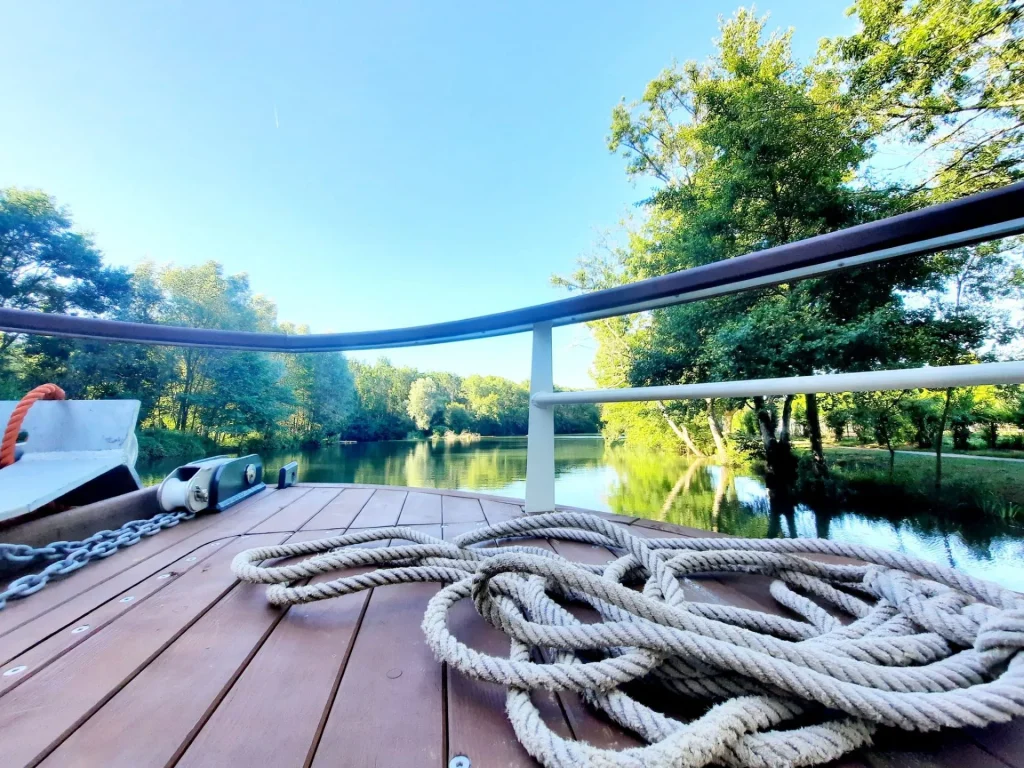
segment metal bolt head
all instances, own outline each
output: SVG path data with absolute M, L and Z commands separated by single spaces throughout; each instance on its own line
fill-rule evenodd
M 250 485 L 254 483 L 256 479 L 256 468 L 254 464 L 250 463 L 245 468 L 245 478 L 246 482 Z
M 449 768 L 471 768 L 471 761 L 467 756 L 459 755 L 452 758 L 449 763 Z
M 135 600 L 134 596 L 126 596 L 122 598 L 121 597 L 120 602 L 125 603 L 129 603 Z
M 196 556 L 192 556 L 184 559 L 187 562 L 192 562 L 197 560 L 197 558 Z
M 159 580 L 164 580 L 170 578 L 171 574 L 169 573 L 165 573 L 160 575 L 156 578 Z
M 90 629 L 90 625 L 81 625 L 71 630 L 71 634 L 79 634 L 87 631 Z
M 3 672 L 3 676 L 8 677 L 14 676 L 26 671 L 28 667 L 24 665 L 21 665 L 10 668 Z

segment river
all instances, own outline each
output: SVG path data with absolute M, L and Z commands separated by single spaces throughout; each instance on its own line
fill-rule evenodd
M 706 530 L 751 537 L 782 536 L 826 536 L 832 539 L 885 547 L 955 567 L 1014 589 L 1024 590 L 1024 530 L 987 518 L 969 522 L 953 521 L 918 512 L 898 519 L 852 511 L 825 513 L 798 504 L 791 514 L 772 513 L 763 481 L 751 470 L 742 470 L 608 445 L 597 437 L 561 437 L 556 439 L 556 500 L 560 504 L 645 517 Z M 486 438 L 474 443 L 403 441 L 333 445 L 313 450 L 263 454 L 268 474 L 274 476 L 281 465 L 293 460 L 300 462 L 300 481 L 361 483 L 458 489 L 521 498 L 525 495 L 526 438 Z M 169 460 L 138 468 L 146 484 L 158 482 L 181 461 Z

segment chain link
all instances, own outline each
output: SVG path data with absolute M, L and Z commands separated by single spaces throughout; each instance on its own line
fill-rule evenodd
M 184 511 L 161 513 L 147 520 L 137 520 L 128 522 L 116 530 L 101 530 L 80 541 L 57 541 L 38 548 L 27 545 L 0 543 L 0 564 L 8 563 L 23 567 L 38 562 L 51 561 L 42 571 L 22 576 L 10 582 L 6 590 L 0 592 L 0 611 L 5 607 L 8 599 L 22 598 L 39 591 L 54 577 L 64 576 L 83 567 L 93 560 L 109 557 L 122 548 L 138 543 L 142 538 L 154 535 L 165 529 L 178 525 L 181 521 L 195 518 L 195 512 Z

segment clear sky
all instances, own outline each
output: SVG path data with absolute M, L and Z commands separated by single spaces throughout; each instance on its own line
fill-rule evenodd
M 143 259 L 184 264 L 216 259 L 230 272 L 248 272 L 254 291 L 277 300 L 280 319 L 309 324 L 315 332 L 415 325 L 510 309 L 565 296 L 548 282 L 552 273 L 565 273 L 643 196 L 605 145 L 611 107 L 622 97 L 632 100 L 670 62 L 709 56 L 719 15 L 731 15 L 737 4 L 724 2 L 344 2 L 48 2 L 6 3 L 0 28 L 2 116 L 0 120 L 0 184 L 41 188 L 71 208 L 78 227 L 91 231 L 110 263 L 132 265 Z M 397 364 L 523 379 L 529 376 L 529 335 L 385 352 Z M 776 0 L 757 9 L 771 12 L 771 27 L 795 27 L 797 55 L 811 55 L 819 38 L 852 30 L 843 0 Z M 588 386 L 593 343 L 584 327 L 556 330 L 555 380 L 564 386 Z

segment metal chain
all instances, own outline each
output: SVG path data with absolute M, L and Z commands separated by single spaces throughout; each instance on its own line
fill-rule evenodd
M 5 607 L 8 599 L 25 597 L 41 590 L 51 578 L 66 575 L 85 566 L 92 560 L 106 558 L 122 548 L 130 546 L 147 537 L 195 517 L 195 512 L 183 511 L 159 514 L 150 519 L 130 521 L 117 530 L 102 530 L 80 541 L 57 541 L 38 548 L 27 545 L 0 543 L 0 564 L 9 563 L 24 567 L 39 561 L 53 561 L 40 572 L 24 575 L 10 582 L 6 590 L 0 592 L 0 611 Z

